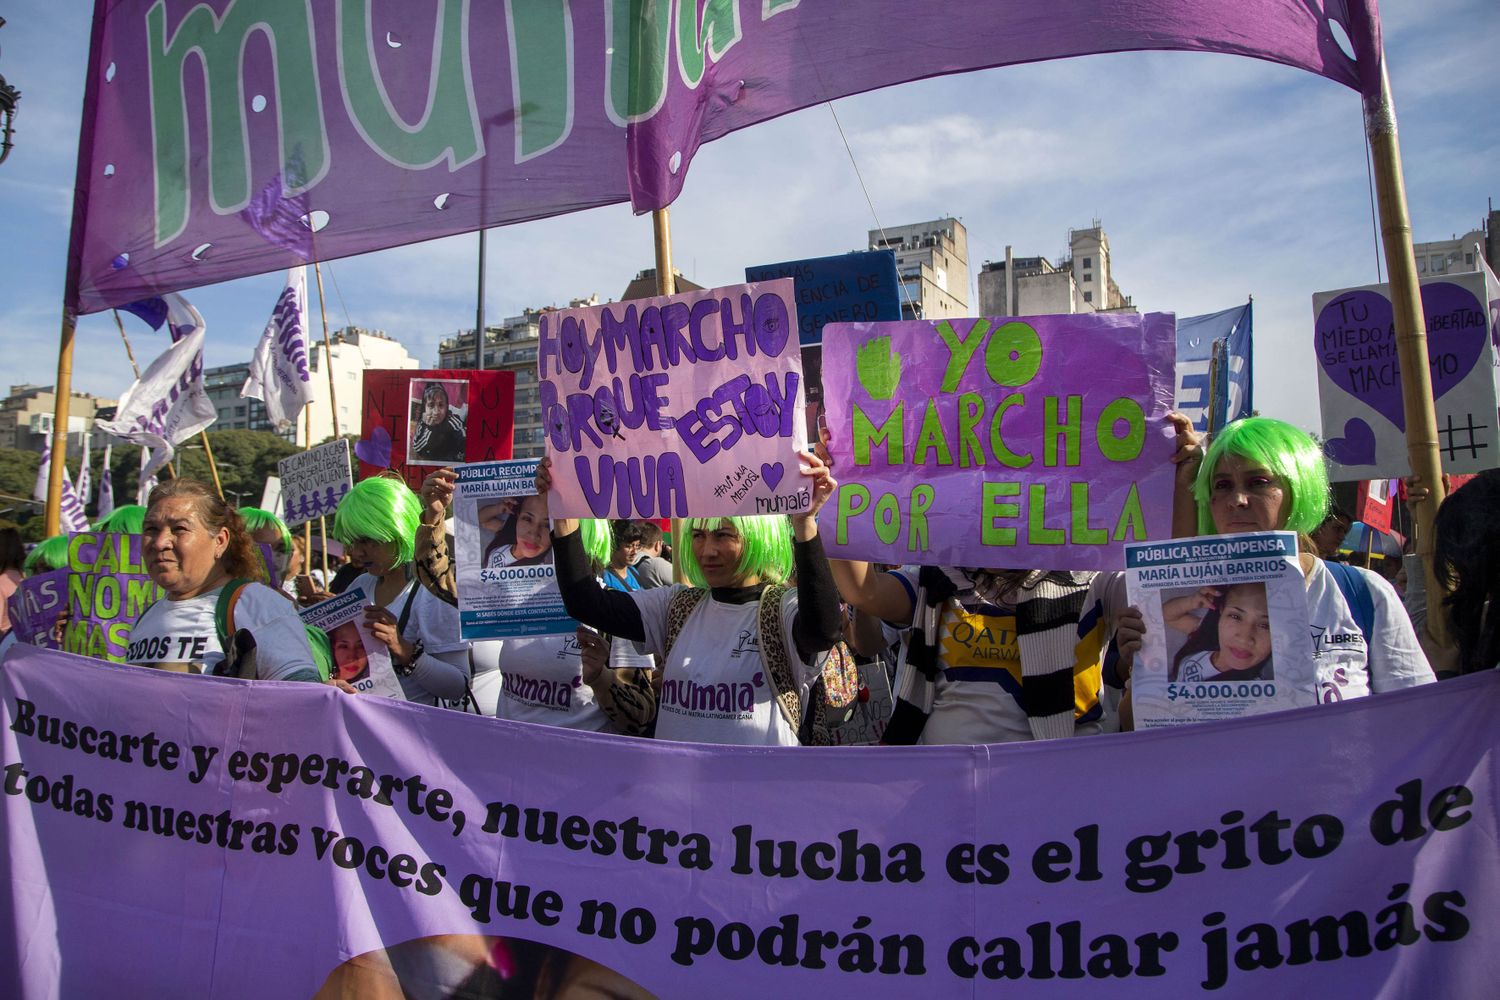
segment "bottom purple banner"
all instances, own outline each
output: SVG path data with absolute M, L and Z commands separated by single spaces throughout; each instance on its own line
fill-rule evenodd
M 26 998 L 87 995 L 240 997 L 435 996 L 789 997 L 1162 996 L 1482 996 L 1500 980 L 1500 871 L 1494 758 L 1500 682 L 1497 672 L 1359 701 L 1167 731 L 1008 746 L 773 750 L 657 743 L 529 726 L 317 687 L 158 673 L 40 649 L 16 649 L 0 668 L 2 758 L 0 995 Z

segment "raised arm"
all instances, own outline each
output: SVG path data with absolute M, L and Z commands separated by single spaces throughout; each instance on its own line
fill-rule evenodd
M 810 480 L 811 501 L 808 509 L 792 516 L 794 562 L 798 589 L 798 610 L 793 625 L 793 637 L 803 662 L 811 662 L 816 655 L 831 648 L 841 638 L 843 621 L 838 592 L 818 532 L 816 515 L 837 487 L 829 468 L 817 454 L 809 452 L 802 455 L 801 474 Z
M 557 518 L 552 521 L 553 550 L 557 584 L 569 615 L 576 620 L 606 633 L 636 641 L 645 641 L 644 625 L 637 605 L 627 593 L 607 590 L 600 586 L 578 534 L 579 520 L 572 518 Z M 538 494 L 547 495 L 551 488 L 550 459 L 543 458 L 538 467 L 536 482 Z
M 1176 467 L 1174 486 L 1172 531 L 1175 538 L 1195 537 L 1199 532 L 1197 503 L 1191 492 L 1203 459 L 1204 437 L 1195 431 L 1189 418 L 1179 412 L 1171 412 L 1168 417 L 1176 432 L 1176 450 L 1171 460 Z

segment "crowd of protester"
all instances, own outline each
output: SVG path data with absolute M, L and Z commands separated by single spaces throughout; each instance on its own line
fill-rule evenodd
M 818 512 L 838 486 L 825 437 L 800 463 L 811 504 L 797 515 L 686 519 L 672 550 L 654 521 L 548 519 L 551 465 L 540 464 L 536 494 L 481 508 L 486 567 L 553 562 L 555 592 L 580 627 L 572 634 L 471 641 L 460 639 L 452 521 L 453 472 L 434 470 L 419 494 L 391 475 L 362 480 L 341 501 L 320 553 L 269 510 L 230 507 L 207 485 L 179 478 L 155 487 L 146 506 L 119 507 L 97 530 L 141 534 L 145 567 L 165 596 L 144 611 L 131 630 L 127 661 L 138 666 L 263 680 L 326 681 L 351 692 L 340 665 L 365 656 L 347 635 L 334 636 L 332 674 L 320 667 L 297 609 L 358 587 L 368 596 L 361 628 L 387 651 L 406 700 L 515 721 L 692 742 L 780 746 L 827 742 L 826 697 L 851 655 L 890 684 L 895 703 L 881 740 L 891 744 L 977 744 L 1079 736 L 1132 728 L 1131 674 L 1147 630 L 1143 614 L 1126 602 L 1123 574 L 1022 567 L 886 566 L 827 558 L 818 529 Z M 1500 516 L 1500 469 L 1483 473 L 1447 499 L 1437 512 L 1436 572 L 1447 593 L 1436 610 L 1426 606 L 1417 565 L 1388 559 L 1385 573 L 1335 562 L 1353 519 L 1334 505 L 1322 452 L 1307 434 L 1281 421 L 1256 417 L 1234 422 L 1208 441 L 1177 414 L 1172 528 L 1177 536 L 1282 530 L 1296 532 L 1312 630 L 1364 635 L 1364 642 L 1309 650 L 1321 703 L 1378 694 L 1500 664 Z M 1169 607 L 1166 626 L 1191 635 L 1171 669 L 1183 679 L 1251 677 L 1270 654 L 1265 591 L 1235 587 L 1204 590 Z M 67 566 L 67 538 L 49 538 L 26 553 L 14 528 L 0 534 L 0 660 L 14 643 L 3 602 L 27 575 Z M 1426 623 L 1439 613 L 1451 642 L 1438 645 Z M 1373 610 L 1368 624 L 1350 605 L 1351 586 Z M 976 638 L 966 644 L 946 640 L 956 630 Z M 1411 503 L 1428 494 L 1413 482 Z

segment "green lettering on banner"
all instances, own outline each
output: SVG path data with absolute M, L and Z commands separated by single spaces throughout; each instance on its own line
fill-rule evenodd
M 688 89 L 696 89 L 702 80 L 708 56 L 717 61 L 742 38 L 739 10 L 739 0 L 707 0 L 703 7 L 701 28 L 697 22 L 697 2 L 677 2 L 677 60 L 680 77 Z
M 252 32 L 263 33 L 275 54 L 276 111 L 280 140 L 282 184 L 285 194 L 298 194 L 319 181 L 328 168 L 329 154 L 317 78 L 309 5 L 300 0 L 233 0 L 219 16 L 205 3 L 191 8 L 168 39 L 165 0 L 158 0 L 146 13 L 155 190 L 155 245 L 160 247 L 181 234 L 187 224 L 191 200 L 189 133 L 183 80 L 186 61 L 195 51 L 203 65 L 208 123 L 209 200 L 215 212 L 225 214 L 243 209 L 251 198 L 249 152 L 242 70 L 245 46 Z
M 937 464 L 944 466 L 953 465 L 953 457 L 943 428 L 936 399 L 929 399 L 923 418 L 918 440 L 914 450 L 912 464 L 921 466 L 928 464 L 928 454 L 934 450 L 937 454 Z
M 1028 532 L 1027 543 L 1037 545 L 1064 545 L 1067 540 L 1065 530 L 1056 528 L 1049 528 L 1045 524 L 1047 486 L 1042 483 L 1031 483 L 1028 488 Z
M 126 582 L 126 600 L 124 617 L 133 623 L 158 597 L 156 585 L 149 579 L 130 578 Z
M 505 0 L 515 116 L 515 161 L 520 163 L 554 149 L 566 141 L 571 131 L 574 108 L 572 69 L 575 59 L 572 41 L 570 16 L 566 0 Z
M 671 23 L 672 4 L 663 0 L 606 0 L 604 6 L 608 47 L 605 57 L 609 116 L 614 123 L 621 126 L 651 117 L 661 106 L 666 96 Z
M 1125 462 L 1133 460 L 1141 453 L 1146 437 L 1145 414 L 1138 401 L 1123 396 L 1111 402 L 1101 412 L 1096 425 L 1096 440 L 1100 452 L 1108 461 Z M 1121 420 L 1127 423 L 1127 433 L 1122 437 L 1115 434 L 1115 427 Z
M 972 357 L 989 329 L 989 322 L 982 318 L 976 320 L 970 328 L 968 336 L 962 340 L 957 336 L 950 323 L 945 320 L 937 324 L 936 331 L 950 351 L 950 356 L 941 388 L 941 392 L 950 393 L 956 391 Z
M 1117 541 L 1140 541 L 1146 539 L 1145 519 L 1138 493 L 1138 485 L 1132 482 L 1113 534 L 1113 539 Z
M 869 506 L 870 494 L 868 487 L 855 483 L 844 483 L 838 489 L 836 539 L 839 544 L 848 544 L 848 521 L 861 513 Z
M 1002 498 L 1020 496 L 1020 484 L 1013 482 L 984 482 L 982 492 L 981 521 L 981 541 L 983 545 L 1013 546 L 1016 541 L 1016 529 L 1009 527 L 995 527 L 994 520 L 998 518 L 1016 518 L 1019 514 L 1019 504 L 1002 502 Z
M 908 550 L 914 552 L 925 551 L 928 546 L 928 527 L 926 513 L 935 498 L 935 488 L 930 484 L 923 483 L 913 488 L 911 496 L 910 529 L 908 535 Z
M 1006 411 L 1013 406 L 1024 406 L 1025 401 L 1023 393 L 1011 393 L 1001 401 L 992 418 L 990 429 L 990 448 L 992 453 L 1003 464 L 1011 468 L 1025 468 L 1031 464 L 1032 456 L 1028 454 L 1023 456 L 1012 452 L 1003 440 L 1002 423 Z
M 1109 532 L 1105 529 L 1097 529 L 1089 526 L 1090 484 L 1086 481 L 1072 482 L 1070 487 L 1071 511 L 1071 534 L 1070 539 L 1073 544 L 1096 545 L 1108 544 Z
M 898 403 L 882 424 L 876 426 L 860 408 L 858 403 L 853 403 L 853 448 L 856 465 L 869 465 L 871 460 L 871 446 L 884 444 L 886 448 L 886 461 L 889 466 L 899 466 L 904 460 L 904 403 Z
M 1048 395 L 1044 400 L 1044 465 L 1050 469 L 1058 465 L 1058 439 L 1062 439 L 1064 443 L 1064 455 L 1063 464 L 1068 467 L 1079 466 L 1081 458 L 1081 422 L 1082 396 L 1069 394 L 1066 399 L 1066 415 L 1059 420 L 1058 411 L 1058 397 Z
M 375 47 L 371 32 L 369 0 L 343 0 L 339 4 L 339 58 L 345 104 L 352 122 L 372 148 L 390 163 L 407 168 L 424 168 L 445 160 L 450 171 L 482 156 L 484 151 L 470 69 L 467 15 L 469 0 L 441 0 L 434 30 L 433 73 L 422 118 L 413 126 L 399 119 L 375 62 Z
M 974 428 L 984 419 L 984 399 L 979 393 L 965 393 L 960 395 L 958 402 L 959 428 L 959 463 L 962 468 L 985 466 L 984 452 Z
M 873 525 L 878 538 L 885 544 L 893 544 L 899 536 L 901 528 L 901 518 L 899 505 L 894 494 L 885 492 L 876 503 L 873 513 Z
M 1015 387 L 1026 385 L 1037 375 L 1042 362 L 1042 344 L 1039 336 L 1033 327 L 1021 321 L 1012 321 L 1001 326 L 991 338 L 986 350 L 985 363 L 988 374 L 997 385 Z
M 794 9 L 800 4 L 801 0 L 762 0 L 762 21 L 768 20 L 776 14 Z

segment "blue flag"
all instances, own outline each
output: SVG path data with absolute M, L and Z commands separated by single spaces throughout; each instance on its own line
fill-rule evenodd
M 1253 408 L 1252 357 L 1252 302 L 1216 313 L 1178 319 L 1176 328 L 1177 342 L 1177 383 L 1175 393 L 1175 407 L 1191 419 L 1199 432 L 1208 429 L 1211 409 L 1215 429 L 1250 414 Z M 1217 398 L 1210 399 L 1215 344 L 1219 344 Z

